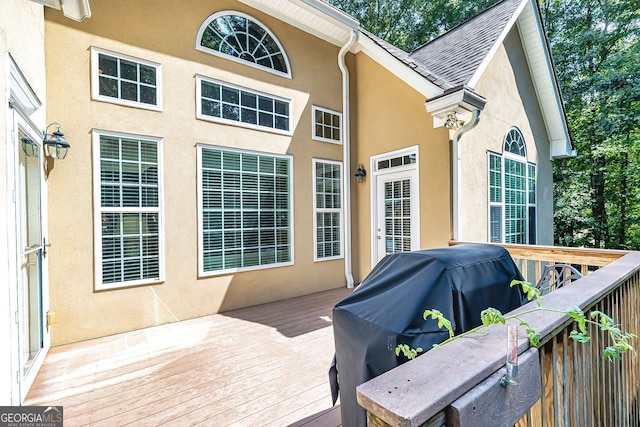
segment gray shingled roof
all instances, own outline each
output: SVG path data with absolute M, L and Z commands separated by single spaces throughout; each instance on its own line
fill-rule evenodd
M 371 33 L 361 28 L 360 32 L 371 39 L 375 43 L 388 52 L 397 59 L 437 86 L 445 89 L 451 87 L 444 79 L 438 76 L 421 64 L 412 59 L 409 54 Z
M 505 0 L 498 3 L 439 37 L 411 52 L 408 56 L 417 64 L 445 81 L 445 85 L 437 84 L 444 89 L 467 84 L 498 39 L 516 10 L 523 0 Z

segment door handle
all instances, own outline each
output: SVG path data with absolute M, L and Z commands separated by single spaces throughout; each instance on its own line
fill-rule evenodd
M 46 258 L 47 254 L 47 248 L 51 246 L 51 243 L 48 243 L 45 236 L 45 238 L 43 238 L 43 245 L 42 254 L 43 258 Z

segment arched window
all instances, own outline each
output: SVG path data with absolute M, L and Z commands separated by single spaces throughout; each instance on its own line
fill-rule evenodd
M 504 151 L 510 153 L 524 157 L 526 157 L 526 148 L 524 138 L 522 134 L 518 128 L 512 127 L 508 132 L 505 137 L 504 146 Z
M 526 142 L 521 132 L 517 127 L 511 127 L 505 136 L 502 154 L 489 152 L 489 241 L 494 242 L 524 244 L 535 244 L 537 240 L 536 201 L 536 164 L 527 162 Z
M 248 64 L 287 77 L 291 77 L 289 61 L 279 41 L 266 27 L 247 15 L 234 11 L 222 11 L 209 16 L 203 23 L 198 32 L 196 44 L 196 49 L 209 53 Z

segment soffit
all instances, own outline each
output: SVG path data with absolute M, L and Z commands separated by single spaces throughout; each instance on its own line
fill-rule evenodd
M 352 31 L 359 28 L 358 21 L 336 8 L 320 0 L 238 0 L 245 4 L 277 18 L 293 26 L 318 37 L 337 46 L 343 46 L 350 39 Z
M 575 155 L 571 142 L 560 90 L 555 73 L 555 69 L 545 34 L 538 14 L 534 10 L 535 5 L 529 0 L 527 7 L 522 12 L 518 19 L 517 24 L 533 82 L 552 146 L 552 157 L 563 157 Z
M 31 0 L 34 2 L 62 11 L 65 17 L 78 21 L 91 17 L 91 13 L 89 4 L 89 0 L 63 0 L 65 1 L 57 0 Z

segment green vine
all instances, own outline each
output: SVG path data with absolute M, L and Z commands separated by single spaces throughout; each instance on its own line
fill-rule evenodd
M 430 317 L 438 322 L 438 327 L 446 329 L 449 334 L 449 338 L 441 343 L 432 345 L 435 347 L 440 347 L 452 341 L 477 332 L 493 324 L 505 324 L 510 320 L 520 321 L 519 325 L 524 327 L 531 346 L 537 347 L 539 343 L 538 333 L 525 321 L 520 316 L 535 312 L 544 311 L 565 314 L 573 318 L 578 328 L 572 330 L 569 336 L 576 342 L 585 343 L 590 340 L 587 325 L 596 325 L 600 330 L 608 333 L 613 344 L 603 349 L 603 357 L 608 360 L 621 360 L 623 354 L 629 351 L 635 352 L 629 341 L 637 336 L 630 333 L 624 333 L 611 317 L 598 310 L 592 311 L 589 319 L 579 307 L 574 306 L 564 311 L 542 307 L 542 297 L 540 291 L 528 282 L 517 280 L 513 280 L 510 285 L 512 287 L 517 285 L 521 286 L 529 301 L 536 299 L 535 308 L 505 317 L 497 308 L 489 307 L 481 312 L 482 325 L 455 336 L 451 323 L 440 311 L 435 309 L 425 310 L 422 317 L 426 320 Z M 401 344 L 396 347 L 396 356 L 402 354 L 410 360 L 418 356 L 424 350 L 420 348 L 414 349 L 405 344 Z

